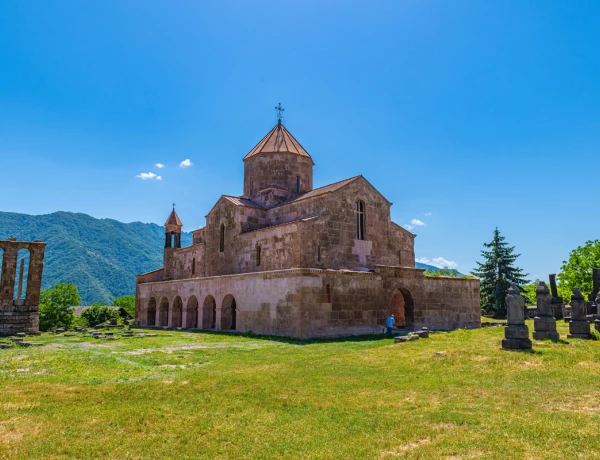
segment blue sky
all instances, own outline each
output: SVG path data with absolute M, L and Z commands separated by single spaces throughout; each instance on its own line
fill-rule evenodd
M 150 1 L 49 1 L 5 0 L 0 5 L 0 151 L 3 197 L 0 210 L 36 214 L 65 210 L 122 220 L 163 223 L 174 201 L 187 231 L 204 225 L 204 217 L 221 194 L 242 194 L 243 157 L 276 122 L 274 107 L 280 101 L 285 108 L 284 123 L 315 159 L 315 187 L 363 173 L 393 204 L 392 217 L 397 223 L 415 225 L 417 258 L 447 260 L 468 273 L 496 225 L 521 255 L 520 264 L 534 279 L 557 271 L 571 249 L 600 234 L 600 213 L 597 209 L 600 127 L 600 1 L 369 1 Z M 154 173 L 163 180 L 136 178 L 142 173 Z M 178 166 L 187 158 L 193 164 L 185 169 Z

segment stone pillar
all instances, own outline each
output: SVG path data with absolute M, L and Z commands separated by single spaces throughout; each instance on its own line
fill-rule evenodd
M 44 256 L 45 244 L 38 241 L 34 241 L 35 247 L 32 246 L 30 250 L 30 258 L 26 292 L 26 303 L 30 305 L 38 305 L 42 281 L 42 277 Z
M 173 327 L 173 303 L 172 301 L 169 305 L 167 316 L 167 325 L 169 328 Z
M 215 330 L 222 330 L 221 325 L 221 307 L 217 307 L 215 312 L 216 316 L 215 321 Z
M 155 311 L 155 320 L 154 324 L 155 326 L 159 326 L 160 312 L 160 305 L 157 305 Z
M 562 298 L 558 296 L 557 289 L 556 278 L 556 274 L 549 274 L 550 281 L 551 295 L 552 316 L 556 319 L 562 319 L 564 316 L 563 312 L 564 310 L 564 303 Z
M 558 341 L 560 337 L 556 329 L 556 321 L 553 316 L 551 300 L 548 288 L 544 282 L 540 281 L 536 291 L 537 309 L 537 313 L 534 319 L 534 327 L 533 338 L 536 340 L 548 340 Z
M 187 321 L 188 309 L 183 307 L 184 304 L 182 299 L 181 319 L 181 325 L 182 329 L 186 329 L 187 327 Z
M 570 303 L 571 309 L 571 320 L 569 323 L 569 331 L 568 338 L 574 338 L 591 339 L 590 324 L 587 320 L 586 315 L 586 307 L 585 300 L 579 288 L 575 287 L 572 294 Z
M 12 302 L 14 297 L 14 288 L 16 275 L 16 271 L 18 247 L 12 244 L 6 246 L 4 249 L 2 269 L 2 276 L 0 290 L 0 300 Z
M 600 331 L 600 315 L 598 316 L 596 316 L 596 318 L 594 322 L 595 324 L 595 328 L 599 333 Z M 596 304 L 600 309 L 600 291 L 597 295 L 595 300 Z
M 529 330 L 525 323 L 524 314 L 524 308 L 525 300 L 520 294 L 520 290 L 516 284 L 512 283 L 506 296 L 507 314 L 507 325 L 505 328 L 505 337 L 502 341 L 502 348 L 511 350 L 532 349 L 532 343 L 528 336 Z

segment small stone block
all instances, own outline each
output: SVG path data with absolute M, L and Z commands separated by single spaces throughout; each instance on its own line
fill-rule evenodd
M 409 341 L 409 337 L 407 336 L 402 336 L 398 337 L 395 337 L 394 340 L 395 343 L 401 343 Z
M 26 337 L 26 333 L 20 332 L 22 333 L 17 333 L 16 336 L 19 337 Z
M 14 346 L 13 344 L 5 343 L 0 343 L 0 349 L 7 349 L 14 348 Z
M 502 341 L 502 348 L 509 350 L 519 350 L 532 349 L 532 344 L 531 340 L 527 339 L 519 338 L 504 338 Z
M 548 340 L 557 341 L 561 338 L 560 337 L 559 333 L 556 331 L 534 331 L 533 334 L 533 338 L 536 340 Z
M 575 334 L 573 335 L 582 334 L 587 334 L 589 335 L 591 330 L 589 321 L 571 321 L 569 324 L 569 330 L 570 334 Z
M 529 335 L 529 328 L 525 325 L 515 325 L 511 326 L 505 326 L 505 338 L 510 339 L 528 339 Z

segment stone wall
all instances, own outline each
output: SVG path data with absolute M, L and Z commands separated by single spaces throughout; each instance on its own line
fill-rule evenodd
M 440 330 L 479 327 L 478 281 L 453 278 L 431 278 L 423 276 L 423 270 L 380 266 L 375 273 L 312 269 L 295 269 L 211 277 L 189 280 L 150 283 L 138 285 L 136 319 L 140 325 L 182 326 L 204 328 L 212 327 L 211 312 L 202 311 L 204 306 L 212 310 L 210 299 L 215 299 L 216 329 L 227 329 L 231 314 L 229 298 L 234 297 L 236 304 L 236 330 L 297 337 L 324 337 L 380 333 L 383 328 L 385 319 L 391 312 L 392 299 L 399 289 L 404 297 L 408 329 L 427 327 Z M 184 309 L 182 315 L 172 312 L 173 304 L 181 302 Z M 168 306 L 169 311 L 160 322 L 160 304 Z M 147 312 L 151 305 L 157 307 L 149 321 Z M 191 324 L 187 319 L 191 317 L 197 320 Z M 192 312 L 188 309 L 198 307 Z
M 37 332 L 39 328 L 39 314 L 38 310 L 43 268 L 44 251 L 46 244 L 39 241 L 29 242 L 18 242 L 13 239 L 0 241 L 0 249 L 3 250 L 0 284 L 0 335 L 10 335 L 20 332 Z M 19 293 L 15 291 L 15 284 L 19 275 L 17 264 L 18 251 L 22 249 L 29 251 L 29 262 L 27 279 L 22 281 L 24 298 L 17 299 Z

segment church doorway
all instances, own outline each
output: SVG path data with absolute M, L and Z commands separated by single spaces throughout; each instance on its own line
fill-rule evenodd
M 232 295 L 227 295 L 224 299 L 222 304 L 221 313 L 221 330 L 236 330 L 237 324 L 237 307 L 235 299 Z
M 168 325 L 168 320 L 169 302 L 167 298 L 163 297 L 160 302 L 159 309 L 158 322 L 158 326 L 165 327 L 169 326 Z
M 202 327 L 205 329 L 216 329 L 216 301 L 212 295 L 208 295 L 205 299 L 203 304 L 202 313 Z
M 395 319 L 397 328 L 405 328 L 410 329 L 414 327 L 414 302 L 411 293 L 405 288 L 398 288 L 393 291 L 390 303 L 390 313 L 393 314 Z
M 185 327 L 189 329 L 192 328 L 196 328 L 197 324 L 198 308 L 198 302 L 196 297 L 193 295 L 188 299 L 187 303 L 186 322 Z
M 146 325 L 153 326 L 155 325 L 156 317 L 156 302 L 155 298 L 150 298 L 148 305 L 146 317 Z
M 182 327 L 182 308 L 183 306 L 181 297 L 177 296 L 173 302 L 172 316 L 171 323 L 171 327 Z

